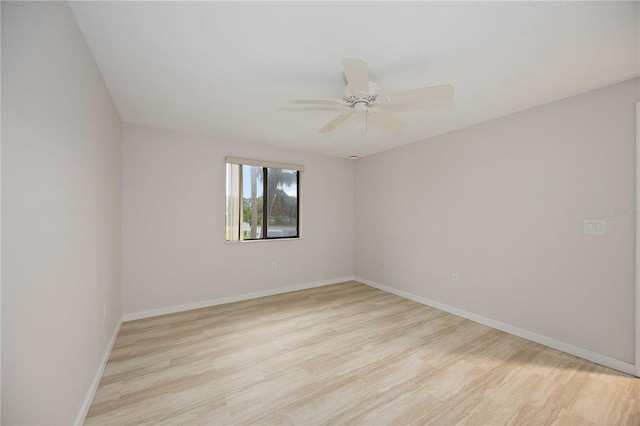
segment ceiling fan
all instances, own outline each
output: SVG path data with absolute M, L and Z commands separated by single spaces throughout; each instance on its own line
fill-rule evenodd
M 363 112 L 373 120 L 391 130 L 396 131 L 403 129 L 406 125 L 400 120 L 385 110 L 386 106 L 392 106 L 436 99 L 444 99 L 452 97 L 454 92 L 454 87 L 449 84 L 432 86 L 394 92 L 385 95 L 379 94 L 375 83 L 369 80 L 368 66 L 365 60 L 353 58 L 343 58 L 342 63 L 347 83 L 344 89 L 344 97 L 340 99 L 281 99 L 282 103 L 317 105 L 339 105 L 345 108 L 342 112 L 318 131 L 322 133 L 328 133 L 357 113 Z

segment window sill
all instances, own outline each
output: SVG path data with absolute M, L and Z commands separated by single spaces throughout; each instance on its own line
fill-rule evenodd
M 294 237 L 290 238 L 286 238 L 266 239 L 244 240 L 230 241 L 225 241 L 226 244 L 233 244 L 254 243 L 269 242 L 290 241 L 298 241 L 302 239 L 301 237 Z

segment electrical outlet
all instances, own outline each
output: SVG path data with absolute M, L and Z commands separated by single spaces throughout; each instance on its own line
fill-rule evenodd
M 459 275 L 456 273 L 452 273 L 451 276 L 451 283 L 454 284 L 459 284 Z
M 278 270 L 277 269 L 277 264 L 276 262 L 272 262 L 271 266 L 271 270 L 274 271 Z

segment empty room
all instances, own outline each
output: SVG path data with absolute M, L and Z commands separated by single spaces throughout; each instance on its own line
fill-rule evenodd
M 223 425 L 458 425 L 640 425 L 639 149 L 640 113 L 640 2 L 461 2 L 1 1 L 1 254 L 1 424 L 6 425 Z

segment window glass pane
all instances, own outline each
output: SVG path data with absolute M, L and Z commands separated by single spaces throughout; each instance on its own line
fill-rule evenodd
M 226 163 L 226 241 L 259 240 L 281 238 L 299 238 L 298 214 L 299 210 L 299 176 L 300 172 L 294 169 L 283 169 L 276 167 L 255 166 L 246 164 Z
M 227 164 L 226 171 L 226 237 L 227 241 L 236 241 L 240 239 L 240 184 L 240 166 L 235 164 Z
M 263 205 L 264 199 L 263 195 L 264 179 L 262 167 L 242 165 L 242 190 L 243 194 L 242 225 L 243 239 L 253 239 L 262 238 L 263 218 Z
M 298 221 L 298 176 L 297 171 L 284 169 L 271 168 L 267 168 L 267 209 L 266 213 L 268 218 L 267 229 L 267 238 L 298 237 L 298 229 L 297 225 Z

